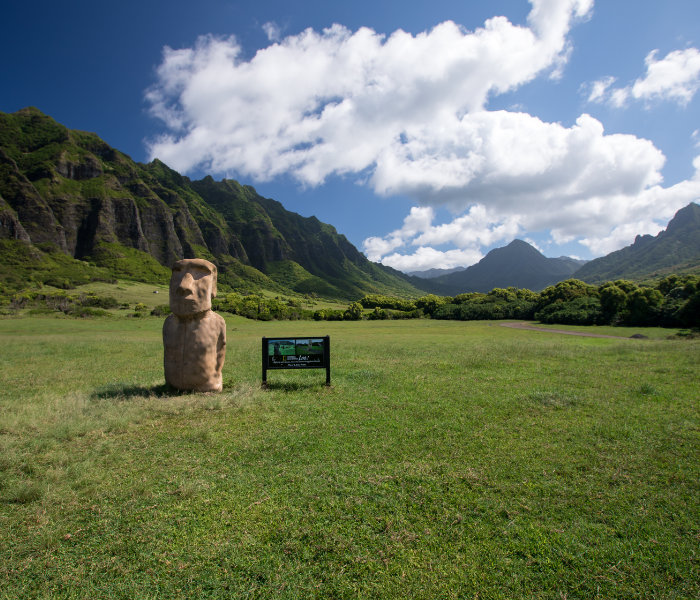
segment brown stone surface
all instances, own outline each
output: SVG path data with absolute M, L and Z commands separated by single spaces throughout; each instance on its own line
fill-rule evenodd
M 163 329 L 165 382 L 179 390 L 209 391 L 222 391 L 222 370 L 225 358 L 226 326 L 223 318 L 211 310 L 211 300 L 216 294 L 216 266 L 203 259 L 187 259 L 174 262 L 170 285 L 170 307 L 173 314 L 167 317 Z

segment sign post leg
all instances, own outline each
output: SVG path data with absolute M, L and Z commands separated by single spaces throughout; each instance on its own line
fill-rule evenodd
M 268 351 L 267 344 L 267 340 L 264 336 L 262 339 L 262 387 L 267 387 L 267 357 Z

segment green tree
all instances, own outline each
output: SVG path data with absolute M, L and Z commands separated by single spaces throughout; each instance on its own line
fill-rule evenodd
M 507 289 L 499 288 L 495 288 L 490 291 L 487 295 L 494 298 L 510 302 L 517 300 L 517 292 L 516 288 L 512 287 L 508 287 Z
M 360 320 L 362 317 L 363 309 L 362 305 L 358 302 L 352 302 L 344 312 L 344 320 Z
M 628 297 L 626 311 L 625 321 L 630 325 L 648 326 L 657 324 L 659 319 L 659 308 L 663 300 L 663 295 L 656 289 L 645 287 L 634 290 Z
M 621 318 L 627 303 L 627 293 L 621 288 L 614 283 L 608 282 L 599 287 L 600 303 L 604 319 L 608 322 L 612 322 L 617 318 Z
M 415 302 L 415 306 L 423 310 L 425 314 L 431 315 L 442 305 L 453 299 L 450 298 L 442 297 L 432 294 L 428 294 L 428 295 L 421 297 Z
M 700 327 L 700 290 L 694 293 L 683 305 L 679 310 L 677 314 L 680 321 L 684 326 L 697 328 Z
M 542 307 L 557 301 L 569 301 L 581 297 L 595 297 L 598 295 L 597 288 L 582 281 L 575 279 L 569 279 L 548 287 L 540 293 L 540 299 L 539 306 Z

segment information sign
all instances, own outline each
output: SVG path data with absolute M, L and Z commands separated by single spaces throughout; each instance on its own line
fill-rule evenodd
M 278 369 L 303 369 L 326 368 L 326 385 L 330 385 L 330 336 L 320 337 L 303 336 L 305 337 L 296 337 L 262 338 L 262 381 L 264 386 L 267 382 L 267 371 Z

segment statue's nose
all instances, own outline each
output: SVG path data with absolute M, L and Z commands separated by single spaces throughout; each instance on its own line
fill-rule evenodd
M 185 273 L 180 282 L 177 289 L 177 293 L 180 295 L 188 295 L 194 293 L 194 279 L 190 273 Z

